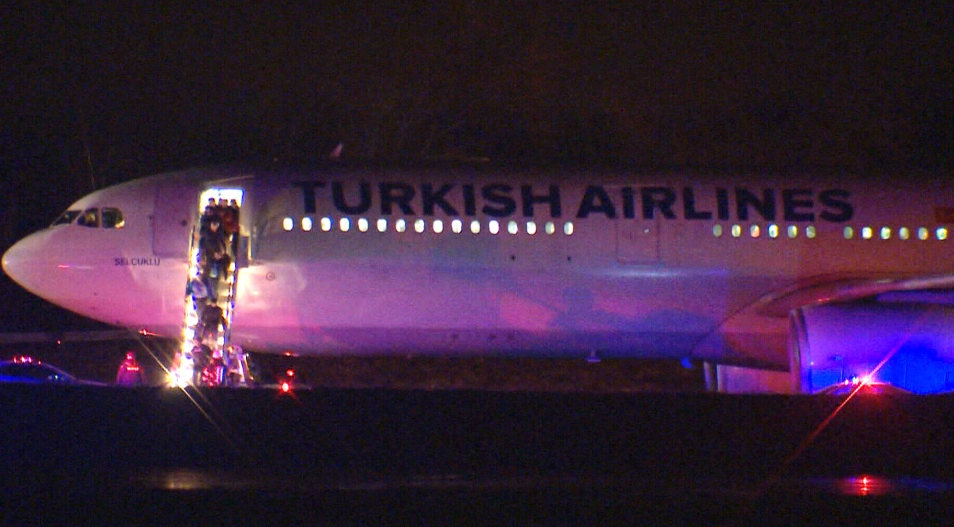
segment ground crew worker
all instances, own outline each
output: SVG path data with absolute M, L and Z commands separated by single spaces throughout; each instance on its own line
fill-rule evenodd
M 118 370 L 116 384 L 123 386 L 138 386 L 143 384 L 143 378 L 142 371 L 137 361 L 133 351 L 128 351 L 126 355 L 125 359 L 121 364 Z

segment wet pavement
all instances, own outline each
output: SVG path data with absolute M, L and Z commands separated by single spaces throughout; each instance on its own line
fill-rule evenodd
M 379 390 L 305 390 L 288 397 L 271 390 L 67 387 L 0 385 L 0 504 L 5 524 L 130 524 L 343 525 L 445 524 L 508 525 L 630 525 L 637 524 L 716 525 L 881 524 L 892 521 L 947 525 L 954 480 L 953 396 L 856 398 L 842 406 L 843 398 L 688 394 L 582 394 L 519 392 Z

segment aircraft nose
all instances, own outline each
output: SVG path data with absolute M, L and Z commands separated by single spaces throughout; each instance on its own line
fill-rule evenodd
M 40 239 L 36 233 L 17 242 L 4 253 L 2 259 L 2 267 L 4 272 L 13 280 L 26 289 L 36 294 L 43 281 L 41 267 L 38 263 Z

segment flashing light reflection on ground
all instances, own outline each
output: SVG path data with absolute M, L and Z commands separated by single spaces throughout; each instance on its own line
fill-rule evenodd
M 294 369 L 290 368 L 285 371 L 286 378 L 280 382 L 280 388 L 281 392 L 286 394 L 291 392 L 292 382 L 294 381 L 295 373 Z
M 894 487 L 891 481 L 881 477 L 865 475 L 849 477 L 840 480 L 836 483 L 836 487 L 843 495 L 858 496 L 877 496 L 887 494 L 893 491 Z

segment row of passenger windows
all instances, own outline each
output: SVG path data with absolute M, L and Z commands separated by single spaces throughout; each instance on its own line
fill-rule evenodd
M 283 229 L 288 232 L 299 228 L 303 231 L 309 232 L 317 229 L 323 232 L 335 231 L 348 232 L 352 230 L 363 232 L 374 230 L 382 233 L 388 231 L 391 224 L 394 231 L 401 233 L 410 231 L 420 233 L 430 230 L 436 233 L 450 232 L 459 233 L 467 231 L 477 235 L 484 230 L 492 234 L 504 232 L 515 235 L 521 232 L 531 235 L 542 233 L 551 235 L 561 231 L 565 235 L 573 235 L 575 224 L 571 221 L 563 222 L 562 227 L 550 220 L 539 225 L 536 221 L 519 222 L 515 220 L 504 222 L 490 220 L 484 225 L 478 220 L 465 221 L 460 219 L 452 219 L 447 226 L 441 219 L 432 220 L 429 228 L 426 220 L 419 218 L 413 221 L 401 218 L 390 223 L 386 218 L 371 220 L 364 218 L 353 219 L 345 217 L 335 220 L 330 217 L 321 217 L 316 224 L 311 217 L 303 217 L 299 223 L 287 216 L 283 221 Z M 730 236 L 734 238 L 750 237 L 787 238 L 793 239 L 802 236 L 811 239 L 817 238 L 818 232 L 814 224 L 802 228 L 796 225 L 781 226 L 776 224 L 762 225 L 755 224 L 744 227 L 739 224 L 726 225 L 717 224 L 712 226 L 712 232 L 715 237 Z M 901 227 L 896 230 L 891 227 L 862 227 L 844 226 L 843 233 L 844 239 L 879 239 L 886 240 L 896 237 L 903 240 L 913 239 L 926 240 L 930 239 L 945 240 L 950 236 L 947 227 L 938 227 L 933 232 L 925 227 L 912 228 Z
M 430 230 L 436 233 L 451 232 L 456 233 L 469 232 L 478 235 L 483 229 L 492 234 L 507 232 L 515 235 L 522 231 L 530 235 L 541 233 L 552 235 L 561 230 L 564 235 L 572 235 L 574 231 L 574 223 L 569 221 L 563 223 L 562 228 L 556 223 L 550 221 L 540 224 L 531 220 L 522 225 L 516 221 L 502 222 L 491 220 L 484 225 L 478 220 L 471 220 L 466 225 L 463 219 L 453 219 L 447 224 L 439 219 L 431 221 L 429 229 L 426 221 L 420 218 L 412 221 L 401 218 L 393 221 L 393 231 L 401 233 L 410 231 L 420 233 Z M 372 221 L 374 221 L 373 229 L 383 233 L 389 230 L 389 220 L 385 218 L 374 220 L 359 217 L 356 221 L 346 217 L 341 218 L 336 222 L 330 217 L 322 217 L 316 226 L 312 218 L 306 217 L 300 221 L 300 229 L 307 232 L 317 229 L 326 232 L 337 230 L 347 232 L 354 229 L 364 233 L 372 229 Z M 296 230 L 296 221 L 289 216 L 283 219 L 283 230 L 288 231 Z
M 861 238 L 866 240 L 873 239 L 888 240 L 895 236 L 900 239 L 905 240 L 916 238 L 923 241 L 932 238 L 931 230 L 925 227 L 914 229 L 906 227 L 901 227 L 895 230 L 887 226 L 877 227 L 865 226 L 858 229 L 852 226 L 845 226 L 842 231 L 843 237 L 847 239 Z M 715 237 L 720 237 L 727 234 L 735 238 L 743 237 L 743 227 L 738 224 L 731 225 L 726 233 L 724 227 L 720 224 L 715 224 L 712 231 Z M 775 224 L 770 224 L 764 228 L 764 235 L 770 238 L 777 238 L 782 236 L 782 227 Z M 758 238 L 763 236 L 763 227 L 759 225 L 749 225 L 747 235 L 752 238 Z M 949 236 L 949 230 L 945 227 L 937 227 L 933 233 L 934 238 L 938 240 L 946 240 Z M 797 225 L 789 225 L 785 230 L 784 236 L 791 238 L 798 238 L 800 231 Z M 816 227 L 810 225 L 804 228 L 804 236 L 811 239 L 817 236 Z

